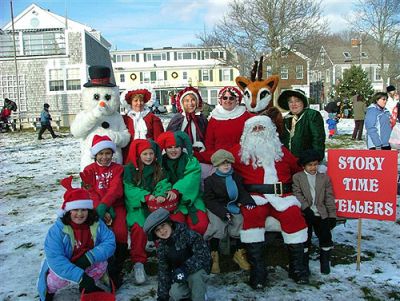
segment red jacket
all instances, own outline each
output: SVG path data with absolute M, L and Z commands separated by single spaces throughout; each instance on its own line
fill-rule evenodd
M 92 179 L 90 180 L 84 180 L 85 184 L 91 184 L 91 188 L 89 190 L 90 195 L 93 199 L 95 208 L 101 203 L 105 204 L 109 207 L 124 206 L 123 191 L 123 173 L 124 169 L 122 165 L 112 162 L 110 166 L 101 166 L 95 162 L 85 167 L 83 171 L 84 176 L 85 174 L 85 179 Z
M 144 120 L 146 124 L 147 130 L 146 138 L 150 138 L 151 139 L 156 140 L 159 135 L 164 132 L 164 129 L 162 124 L 161 119 L 154 114 L 150 112 L 142 119 Z M 125 165 L 125 161 L 129 151 L 130 142 L 134 140 L 135 129 L 134 128 L 134 123 L 133 119 L 126 115 L 123 115 L 123 119 L 126 126 L 128 130 L 131 135 L 131 139 L 127 146 L 123 149 L 123 161 Z

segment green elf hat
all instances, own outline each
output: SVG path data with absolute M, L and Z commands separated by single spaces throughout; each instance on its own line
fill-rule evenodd
M 185 132 L 181 131 L 177 131 L 173 132 L 171 131 L 167 131 L 158 136 L 157 140 L 156 141 L 162 150 L 163 149 L 174 146 L 178 146 L 186 149 L 188 156 L 192 156 L 193 152 L 192 148 L 192 144 L 189 137 Z

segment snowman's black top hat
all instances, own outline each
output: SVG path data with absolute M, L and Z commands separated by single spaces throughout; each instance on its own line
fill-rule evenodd
M 110 76 L 111 72 L 109 67 L 103 66 L 90 66 L 89 68 L 89 72 L 90 80 L 82 86 L 87 87 L 95 87 L 99 86 L 108 87 L 113 87 L 117 86 L 113 83 L 110 83 Z

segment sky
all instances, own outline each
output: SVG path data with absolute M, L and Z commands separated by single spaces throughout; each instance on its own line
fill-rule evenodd
M 13 0 L 14 17 L 20 13 L 32 3 L 34 3 L 59 15 L 65 15 L 66 10 L 70 19 L 82 23 L 98 30 L 112 45 L 112 49 L 125 50 L 141 49 L 145 47 L 161 48 L 169 46 L 176 47 L 200 43 L 196 36 L 205 31 L 209 32 L 222 17 L 227 10 L 228 4 L 231 0 L 106 0 L 37 0 L 33 2 L 29 0 Z M 322 0 L 323 15 L 328 19 L 332 33 L 346 28 L 346 15 L 351 10 L 352 2 L 347 0 Z M 0 28 L 10 21 L 10 0 L 0 0 Z

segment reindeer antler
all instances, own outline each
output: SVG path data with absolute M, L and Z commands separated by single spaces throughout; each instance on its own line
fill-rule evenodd
M 258 61 L 256 60 L 255 59 L 253 66 L 253 67 L 250 74 L 250 79 L 253 83 L 256 79 L 256 77 L 258 65 Z
M 73 177 L 72 176 L 68 176 L 70 177 L 65 178 L 60 181 L 61 185 L 67 190 L 69 190 L 73 189 L 72 186 L 72 181 Z
M 257 78 L 258 76 L 257 80 L 259 81 L 262 81 L 262 77 L 263 73 L 262 75 L 263 61 L 263 56 L 261 56 L 260 59 L 258 66 L 258 75 Z

